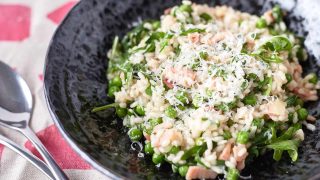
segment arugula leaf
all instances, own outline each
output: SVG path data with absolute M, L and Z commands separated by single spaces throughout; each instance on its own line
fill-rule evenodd
M 270 49 L 269 50 L 278 52 L 283 51 L 287 51 L 291 50 L 292 46 L 292 44 L 289 40 L 289 39 L 283 36 L 275 36 L 273 37 L 263 45 L 266 49 Z
M 184 36 L 185 36 L 191 33 L 195 33 L 196 32 L 201 33 L 205 32 L 205 29 L 192 28 L 190 29 L 189 29 L 185 31 L 184 31 L 179 35 Z
M 181 160 L 185 160 L 191 157 L 191 156 L 195 156 L 196 155 L 201 156 L 206 149 L 207 147 L 207 146 L 205 143 L 201 146 L 195 146 L 188 150 L 184 152 L 184 153 L 181 158 Z
M 203 14 L 200 14 L 200 17 L 206 21 L 208 22 L 208 21 L 212 20 L 212 18 L 209 14 L 205 13 L 201 13 Z
M 282 156 L 283 150 L 274 150 L 273 158 L 274 160 L 279 161 L 280 160 Z
M 94 107 L 91 112 L 93 113 L 101 111 L 108 109 L 117 107 L 119 104 L 117 103 L 111 103 L 113 104 L 103 105 L 105 106 Z
M 272 85 L 273 82 L 272 77 L 265 77 L 264 80 L 259 82 L 258 84 L 258 88 L 261 90 L 263 90 L 263 95 L 269 95 L 271 91 Z
M 153 32 L 146 42 L 146 44 L 149 44 L 157 40 L 159 40 L 165 37 L 166 33 L 162 32 Z
M 285 141 L 280 141 L 273 143 L 270 144 L 266 146 L 266 147 L 274 150 L 276 154 L 276 155 L 273 156 L 277 158 L 275 159 L 278 159 L 280 152 L 278 151 L 288 151 L 289 156 L 291 157 L 292 161 L 296 161 L 298 156 L 297 152 L 299 144 L 299 141 L 295 140 L 283 140 Z
M 112 46 L 111 54 L 111 58 L 114 58 L 117 52 L 118 52 L 118 48 L 119 38 L 117 35 L 114 39 Z
M 270 62 L 279 63 L 283 62 L 283 58 L 282 60 L 279 56 L 279 52 L 284 51 L 290 51 L 292 48 L 292 44 L 289 40 L 289 39 L 283 36 L 275 36 L 273 37 L 262 45 L 259 49 L 249 55 L 254 56 L 261 58 L 264 61 L 270 63 Z
M 161 53 L 163 49 L 167 46 L 168 46 L 169 42 L 169 41 L 173 36 L 173 34 L 166 34 L 163 41 L 160 43 L 160 51 Z
M 146 46 L 146 48 L 145 52 L 154 52 L 155 50 L 155 43 L 153 42 L 149 44 Z
M 141 24 L 135 27 L 135 28 L 125 35 L 121 42 L 122 45 L 124 49 L 124 51 L 128 51 L 127 50 L 132 48 L 138 45 L 143 38 L 147 35 L 149 30 L 145 28 L 144 27 L 144 23 L 141 23 Z
M 260 58 L 264 61 L 268 63 L 272 62 L 279 63 L 283 62 L 283 60 L 279 57 L 277 52 L 271 52 L 266 50 L 266 49 L 261 48 L 256 51 L 250 54 L 251 56 L 255 56 Z

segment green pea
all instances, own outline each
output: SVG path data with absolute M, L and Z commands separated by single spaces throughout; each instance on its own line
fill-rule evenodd
M 180 10 L 185 12 L 190 13 L 193 11 L 191 6 L 189 5 L 184 4 L 180 6 L 179 9 Z
M 304 103 L 304 102 L 301 98 L 297 98 L 295 104 L 295 106 L 299 106 L 298 105 L 301 107 L 303 107 Z
M 150 85 L 145 89 L 145 93 L 150 96 L 152 96 L 152 90 Z
M 292 80 L 293 79 L 291 74 L 286 73 L 285 75 L 287 80 L 287 83 L 290 83 Z
M 241 144 L 246 144 L 248 142 L 249 138 L 249 133 L 246 131 L 240 131 L 237 135 L 237 142 Z
M 122 81 L 120 77 L 121 76 L 117 76 L 113 78 L 110 83 L 111 86 L 116 86 L 121 87 L 122 85 Z
M 250 105 L 254 106 L 256 103 L 257 99 L 254 94 L 249 94 L 251 95 L 247 95 L 243 100 L 243 103 L 246 105 Z
M 165 111 L 165 113 L 168 117 L 172 118 L 176 118 L 177 116 L 177 112 L 174 108 L 174 107 L 170 105 L 170 106 L 167 107 Z
M 190 168 L 186 165 L 182 166 L 180 166 L 178 170 L 180 175 L 180 176 L 185 177 L 188 171 L 188 168 Z
M 114 97 L 114 93 L 120 91 L 120 88 L 117 86 L 110 86 L 108 90 L 108 96 L 110 97 Z
M 161 164 L 164 160 L 164 155 L 160 154 L 158 154 L 154 153 L 152 157 L 152 160 L 154 164 Z
M 226 178 L 226 180 L 237 180 L 239 175 L 239 171 L 238 170 L 234 168 L 230 168 L 228 171 Z
M 257 28 L 261 29 L 267 27 L 267 23 L 265 19 L 261 18 L 257 21 L 256 26 Z
M 145 115 L 145 111 L 143 107 L 144 106 L 139 105 L 135 107 L 134 111 L 140 116 L 144 116 Z
M 184 104 L 188 104 L 188 94 L 186 92 L 182 91 L 178 91 L 175 97 L 182 103 Z
M 155 127 L 157 125 L 162 123 L 163 122 L 162 118 L 153 118 L 149 120 L 150 125 L 153 127 Z
M 224 139 L 226 139 L 227 140 L 232 138 L 232 135 L 230 131 L 224 131 L 223 135 Z
M 150 155 L 154 153 L 154 151 L 151 145 L 151 142 L 147 142 L 144 147 L 144 149 L 145 153 Z
M 311 79 L 310 77 L 309 82 L 313 84 L 317 84 L 318 80 L 318 78 L 316 74 L 314 73 L 309 74 L 311 75 Z
M 131 128 L 133 129 L 129 130 L 129 138 L 133 141 L 138 141 L 142 138 L 142 134 L 141 130 L 140 130 L 136 128 Z
M 172 154 L 176 154 L 180 151 L 180 147 L 176 146 L 174 146 L 170 149 L 169 153 Z
M 118 117 L 122 118 L 126 116 L 128 111 L 126 108 L 117 107 L 116 109 L 116 113 L 118 116 Z
M 303 121 L 307 119 L 308 115 L 308 111 L 304 108 L 301 108 L 297 110 L 298 118 L 300 121 Z

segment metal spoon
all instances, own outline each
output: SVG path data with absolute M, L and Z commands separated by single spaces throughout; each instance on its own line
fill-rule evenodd
M 33 143 L 35 147 L 44 159 L 55 178 L 59 180 L 66 180 L 68 179 L 64 172 L 62 171 L 49 153 L 35 134 L 31 129 L 29 125 L 29 121 L 31 117 L 33 104 L 32 95 L 28 86 L 24 80 L 8 66 L 0 61 L 0 111 L 2 111 L 0 114 L 0 125 L 19 131 L 23 134 Z
M 46 164 L 33 155 L 29 153 L 25 150 L 23 149 L 18 145 L 9 139 L 1 135 L 0 136 L 0 144 L 2 144 L 9 148 L 23 157 L 40 170 L 49 178 L 52 180 L 55 178 L 49 169 Z

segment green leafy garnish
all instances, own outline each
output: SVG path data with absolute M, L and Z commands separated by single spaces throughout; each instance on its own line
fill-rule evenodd
M 278 52 L 283 51 L 287 51 L 291 50 L 292 46 L 292 44 L 289 40 L 289 39 L 283 36 L 275 36 L 273 37 L 263 45 L 265 47 L 263 48 L 269 49 L 269 50 Z
M 116 108 L 119 104 L 117 103 L 114 103 L 106 105 L 93 108 L 91 112 L 93 112 L 93 113 L 101 111 L 112 108 Z
M 206 32 L 205 31 L 205 29 L 192 28 L 190 29 L 189 29 L 185 31 L 181 32 L 180 36 L 181 34 L 181 36 L 185 36 L 191 33 L 197 33 L 195 32 L 200 33 Z
M 292 161 L 296 161 L 298 156 L 297 149 L 298 151 L 299 141 L 295 140 L 283 140 L 285 141 L 280 141 L 267 145 L 267 148 L 273 149 L 274 151 L 274 156 L 275 160 L 279 160 L 281 157 L 282 151 L 287 151 L 292 160 Z
M 203 14 L 200 14 L 200 17 L 206 21 L 208 21 L 212 20 L 212 18 L 209 14 L 205 13 L 201 13 Z

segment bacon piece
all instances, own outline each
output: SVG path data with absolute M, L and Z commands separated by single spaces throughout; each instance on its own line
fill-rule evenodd
M 199 166 L 190 166 L 186 175 L 186 179 L 188 180 L 197 179 L 215 179 L 217 175 L 217 173 L 212 170 L 207 169 Z
M 245 159 L 248 155 L 247 149 L 245 145 L 241 144 L 239 144 L 233 147 L 233 155 L 237 162 L 240 162 L 245 160 Z
M 288 118 L 288 113 L 286 109 L 286 103 L 277 99 L 275 101 L 271 101 L 266 104 L 262 105 L 260 108 L 264 114 L 267 114 L 272 120 L 277 121 L 286 121 Z
M 198 43 L 200 41 L 200 37 L 199 33 L 190 33 L 192 34 L 188 34 L 188 39 L 193 43 Z
M 167 146 L 171 144 L 180 145 L 182 145 L 183 141 L 183 137 L 181 132 L 176 129 L 169 129 L 172 128 L 172 124 L 170 123 L 163 123 L 156 126 L 155 127 L 151 136 L 151 142 L 153 146 L 154 147 Z
M 225 161 L 229 159 L 230 158 L 231 150 L 232 146 L 231 148 L 231 144 L 229 141 L 224 148 L 222 152 L 219 156 L 219 160 L 225 160 Z

